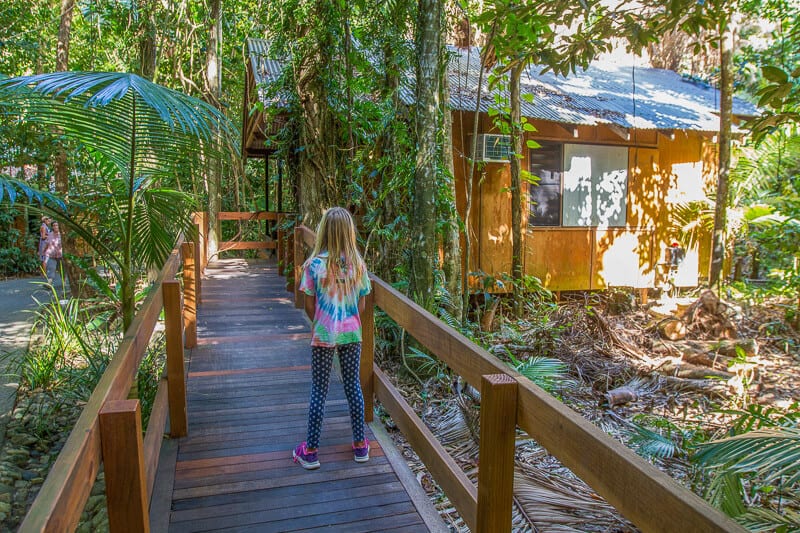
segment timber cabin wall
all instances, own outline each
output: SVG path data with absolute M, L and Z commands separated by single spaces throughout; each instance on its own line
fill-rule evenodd
M 547 288 L 554 291 L 603 289 L 615 286 L 642 288 L 655 287 L 665 276 L 665 253 L 676 234 L 670 222 L 674 204 L 701 198 L 714 183 L 716 146 L 703 133 L 677 130 L 671 135 L 653 130 L 631 130 L 629 140 L 606 126 L 574 126 L 532 119 L 537 131 L 526 135 L 526 139 L 571 143 L 628 147 L 628 173 L 625 227 L 537 227 L 528 225 L 528 187 L 525 183 L 522 190 L 524 239 L 523 266 L 525 274 L 537 276 Z M 476 174 L 469 225 L 472 238 L 471 269 L 496 277 L 511 271 L 512 238 L 511 231 L 511 201 L 509 164 L 489 162 Z M 472 113 L 455 111 L 453 115 L 454 162 L 458 208 L 463 217 L 465 207 L 465 179 L 468 169 L 467 155 L 471 151 Z M 697 286 L 699 276 L 706 276 L 710 250 L 710 235 L 704 233 L 698 239 L 699 247 L 689 250 L 680 274 L 681 285 Z M 496 132 L 489 117 L 481 113 L 479 133 Z M 529 149 L 523 148 L 522 169 L 530 169 Z M 481 285 L 474 277 L 470 282 L 475 289 Z M 497 291 L 509 290 L 498 286 Z

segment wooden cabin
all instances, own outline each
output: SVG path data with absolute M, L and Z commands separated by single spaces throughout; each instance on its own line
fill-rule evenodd
M 532 66 L 522 75 L 522 115 L 536 130 L 524 133 L 524 139 L 536 141 L 538 148 L 523 148 L 522 167 L 538 178 L 538 184 L 523 183 L 524 273 L 540 278 L 546 287 L 555 291 L 604 289 L 614 287 L 648 289 L 662 283 L 669 270 L 668 250 L 679 235 L 672 216 L 675 205 L 712 196 L 716 181 L 719 91 L 707 85 L 685 79 L 675 72 L 645 67 L 641 58 L 636 61 L 598 61 L 586 71 L 564 78 Z M 473 244 L 470 270 L 498 278 L 511 272 L 512 247 L 509 137 L 500 134 L 489 111 L 496 101 L 484 82 L 478 117 L 477 171 L 472 186 L 472 207 L 469 226 Z M 449 72 L 450 102 L 453 125 L 453 146 L 458 208 L 464 213 L 466 184 L 477 96 L 479 50 L 453 50 Z M 710 261 L 710 234 L 700 234 L 694 247 L 683 251 L 674 281 L 677 286 L 694 286 L 707 275 Z M 734 106 L 735 121 L 757 114 L 754 106 L 735 99 Z M 413 80 L 401 88 L 401 97 L 407 105 L 413 105 Z M 251 58 L 265 50 L 264 41 L 248 40 Z M 269 68 L 263 67 L 251 83 L 269 82 Z M 248 74 L 268 62 L 251 59 Z
M 540 278 L 545 286 L 555 291 L 603 289 L 613 287 L 652 288 L 664 281 L 669 269 L 669 251 L 679 231 L 671 216 L 676 205 L 713 196 L 716 183 L 719 91 L 704 84 L 686 80 L 675 72 L 641 66 L 644 60 L 637 58 L 638 65 L 630 59 L 598 61 L 585 71 L 564 78 L 531 66 L 521 77 L 522 115 L 536 130 L 524 133 L 524 139 L 536 141 L 538 148 L 523 148 L 521 167 L 540 179 L 537 184 L 523 183 L 524 273 Z M 473 206 L 470 225 L 475 245 L 471 268 L 494 276 L 511 271 L 511 199 L 507 136 L 499 135 L 489 111 L 494 95 L 481 98 L 477 158 L 483 166 L 473 184 Z M 449 75 L 452 108 L 455 175 L 461 188 L 459 201 L 463 201 L 476 108 L 479 50 L 454 50 Z M 677 286 L 694 286 L 709 273 L 711 234 L 701 234 L 694 248 L 685 249 L 674 280 Z M 734 107 L 735 121 L 757 114 L 753 105 L 735 99 Z

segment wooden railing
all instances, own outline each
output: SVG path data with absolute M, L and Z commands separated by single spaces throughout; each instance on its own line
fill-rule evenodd
M 472 531 L 487 533 L 511 531 L 515 431 L 518 426 L 583 480 L 640 529 L 647 532 L 745 532 L 737 523 L 643 459 L 527 379 L 501 363 L 493 356 L 407 298 L 381 279 L 371 275 L 373 289 L 362 318 L 363 334 L 361 377 L 365 400 L 365 416 L 371 421 L 373 392 L 457 509 Z M 464 473 L 384 374 L 374 363 L 374 306 L 379 307 L 411 335 L 481 393 L 479 472 L 477 487 Z M 302 226 L 295 229 L 294 256 L 295 280 L 299 279 L 299 270 L 305 258 L 305 248 L 313 246 L 314 232 Z M 295 288 L 295 306 L 303 307 L 302 293 Z
M 204 263 L 200 238 L 191 242 L 179 242 L 163 266 L 150 293 L 141 306 L 76 423 L 19 530 L 23 532 L 72 532 L 76 527 L 102 463 L 104 467 L 109 526 L 112 531 L 149 531 L 148 509 L 167 420 L 169 415 L 169 433 L 173 438 L 187 434 L 186 394 L 184 364 L 184 342 L 187 347 L 196 345 L 196 307 L 200 297 L 200 273 Z M 164 313 L 167 358 L 166 373 L 159 384 L 146 432 L 143 438 L 139 399 L 127 399 L 162 309 Z M 199 226 L 194 233 L 203 236 L 202 217 L 198 217 Z M 182 265 L 183 286 L 175 278 Z
M 223 221 L 272 221 L 279 227 L 282 221 L 292 214 L 284 213 L 261 211 L 253 212 L 222 212 L 218 213 L 218 220 Z M 277 243 L 281 240 L 279 235 L 275 240 L 243 241 L 239 240 L 233 241 L 223 241 L 219 243 L 219 247 L 220 251 L 235 250 L 272 249 L 278 248 Z

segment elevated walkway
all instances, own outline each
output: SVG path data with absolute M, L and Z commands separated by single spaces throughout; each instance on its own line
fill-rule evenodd
M 332 376 L 320 451 L 321 469 L 308 472 L 292 462 L 291 449 L 305 438 L 310 376 L 310 328 L 301 310 L 296 309 L 273 263 L 232 259 L 208 264 L 197 319 L 198 334 L 197 347 L 189 351 L 187 394 L 189 436 L 164 443 L 150 512 L 152 531 L 186 532 L 203 531 L 378 531 L 448 531 L 378 422 L 368 425 L 367 436 L 372 441 L 370 462 L 362 464 L 354 463 L 350 447 L 352 438 L 346 400 L 340 378 Z

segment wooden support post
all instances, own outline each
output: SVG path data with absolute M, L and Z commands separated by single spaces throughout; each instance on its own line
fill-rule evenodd
M 478 483 L 477 516 L 477 533 L 485 533 L 511 531 L 512 516 L 515 432 L 517 413 L 517 383 L 512 377 L 505 374 L 482 375 L 481 384 L 480 440 Z
M 109 525 L 111 533 L 132 531 L 141 532 L 149 532 L 149 508 L 145 477 L 145 471 L 140 404 L 138 400 L 116 400 L 105 402 L 99 413 L 99 420 L 105 477 Z
M 203 212 L 203 232 L 202 245 L 203 243 L 202 261 L 203 269 L 205 269 L 208 263 L 209 256 L 208 251 L 209 218 L 207 212 Z
M 374 375 L 373 371 L 374 359 L 374 292 L 371 292 L 365 296 L 365 307 L 364 312 L 361 316 L 362 332 L 362 350 L 360 364 L 360 380 L 364 401 L 364 414 L 365 422 L 372 422 L 374 413 Z
M 278 213 L 277 218 L 277 245 L 276 252 L 278 273 L 279 277 L 284 275 L 285 256 L 285 249 L 286 233 L 282 228 L 282 224 L 285 217 L 282 213 Z
M 162 287 L 164 307 L 167 361 L 166 366 L 167 371 L 168 399 L 170 422 L 170 435 L 174 438 L 186 436 L 188 431 L 186 390 L 184 362 L 183 335 L 183 320 L 182 315 L 180 287 L 178 281 L 168 280 L 163 282 Z
M 304 296 L 299 289 L 299 284 L 302 271 L 302 266 L 304 261 L 303 246 L 303 237 L 299 227 L 295 227 L 293 238 L 293 261 L 294 281 L 293 279 L 294 288 L 293 288 L 295 297 L 294 300 L 295 308 L 301 309 L 304 305 Z
M 195 288 L 196 286 L 195 301 L 196 305 L 200 305 L 202 295 L 202 275 L 204 267 L 203 262 L 202 249 L 199 238 L 194 243 L 194 249 L 193 254 L 195 259 L 194 263 L 195 271 Z
M 200 272 L 204 273 L 207 263 L 207 216 L 206 212 L 196 212 L 194 215 L 193 220 L 197 234 L 197 238 L 191 239 L 199 243 L 199 253 L 197 256 L 199 259 Z
M 197 341 L 197 319 L 196 296 L 196 284 L 195 280 L 196 272 L 194 254 L 195 247 L 193 243 L 189 242 L 182 243 L 181 249 L 183 260 L 184 309 L 183 310 L 183 317 L 185 337 L 184 344 L 185 348 L 195 348 Z

